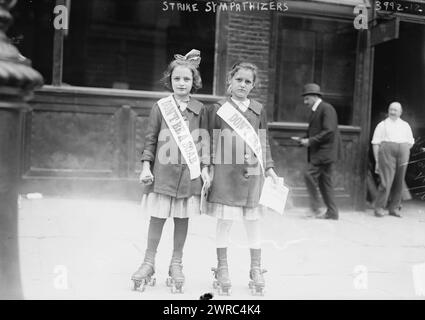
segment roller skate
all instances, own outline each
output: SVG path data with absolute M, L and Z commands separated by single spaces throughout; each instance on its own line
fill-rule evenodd
M 250 277 L 249 286 L 252 295 L 259 295 L 263 296 L 265 288 L 265 282 L 263 274 L 268 271 L 264 270 L 266 269 L 261 269 L 261 249 L 250 249 L 251 259 L 251 267 L 249 275 Z
M 265 286 L 265 282 L 263 274 L 268 271 L 267 270 L 259 268 L 260 267 L 255 267 L 250 270 L 250 277 L 249 286 L 252 295 L 259 295 L 263 296 L 264 294 Z
M 166 280 L 166 285 L 171 288 L 171 293 L 183 293 L 184 291 L 184 287 L 185 277 L 182 271 L 183 267 L 181 263 L 177 262 L 174 262 L 170 265 L 169 270 L 169 276 Z
M 229 276 L 228 267 L 226 266 L 221 266 L 223 267 L 219 267 L 215 268 L 215 267 L 211 268 L 212 271 L 215 279 L 213 282 L 213 288 L 217 290 L 219 295 L 226 295 L 230 296 L 231 292 L 231 282 Z
M 216 268 L 215 267 L 211 268 L 214 278 L 213 284 L 213 288 L 217 290 L 219 295 L 231 295 L 231 282 L 229 276 L 227 261 L 227 248 L 217 248 L 217 252 L 218 264 Z
M 137 271 L 133 274 L 131 279 L 133 282 L 133 290 L 137 291 L 140 287 L 140 291 L 144 292 L 146 285 L 154 286 L 156 282 L 156 280 L 153 276 L 155 272 L 154 269 L 154 265 L 150 263 L 144 261 Z

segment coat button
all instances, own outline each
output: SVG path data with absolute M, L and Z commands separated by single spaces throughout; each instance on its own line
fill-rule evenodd
M 249 156 L 246 152 L 244 156 L 245 160 L 248 160 L 249 158 Z
M 244 178 L 248 179 L 249 177 L 248 171 L 246 170 L 244 170 L 243 174 Z

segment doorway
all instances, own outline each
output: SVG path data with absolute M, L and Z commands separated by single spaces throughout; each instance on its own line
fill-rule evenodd
M 425 25 L 416 23 L 400 22 L 399 38 L 375 46 L 373 90 L 372 101 L 371 124 L 370 133 L 372 137 L 376 125 L 385 118 L 389 104 L 394 101 L 400 102 L 403 108 L 402 119 L 408 122 L 412 129 L 415 140 L 415 144 L 411 151 L 410 161 L 406 177 L 406 182 L 412 196 L 417 199 L 425 200 L 425 148 L 425 112 Z M 370 152 L 371 161 L 374 158 Z

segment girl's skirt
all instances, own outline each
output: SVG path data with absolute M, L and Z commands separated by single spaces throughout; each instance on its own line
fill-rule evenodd
M 178 199 L 167 195 L 151 192 L 143 195 L 141 205 L 142 207 L 142 211 L 151 216 L 159 218 L 166 218 L 170 217 L 181 218 L 187 218 L 195 216 L 200 215 L 200 196 L 194 196 L 187 198 Z
M 244 219 L 249 220 L 257 220 L 263 217 L 266 213 L 268 209 L 260 204 L 256 207 L 248 207 L 230 206 L 222 204 L 217 203 L 213 203 L 207 202 L 207 214 L 211 216 L 219 219 L 232 220 L 238 220 L 240 221 Z

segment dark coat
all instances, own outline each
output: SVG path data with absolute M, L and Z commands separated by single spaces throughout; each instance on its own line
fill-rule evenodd
M 151 170 L 154 176 L 154 180 L 153 184 L 144 187 L 143 193 L 154 192 L 167 195 L 178 198 L 187 198 L 193 195 L 200 195 L 202 184 L 200 176 L 192 181 L 190 178 L 190 172 L 186 163 L 162 115 L 157 102 L 152 108 L 147 126 L 144 146 L 141 161 L 151 161 Z M 197 148 L 201 166 L 208 166 L 210 162 L 209 149 L 208 120 L 205 106 L 200 102 L 191 97 L 186 110 L 181 113 L 189 124 L 189 128 Z M 171 150 L 177 151 L 166 154 L 168 164 L 158 160 L 160 155 L 164 159 L 165 150 Z
M 341 139 L 338 127 L 338 119 L 337 114 L 334 108 L 331 104 L 322 101 L 318 106 L 315 112 L 312 112 L 309 123 L 308 132 L 309 145 L 308 150 L 308 161 L 314 164 L 326 164 L 335 162 L 340 158 L 341 150 Z
M 213 165 L 214 175 L 208 199 L 209 202 L 218 203 L 232 206 L 255 207 L 258 205 L 260 195 L 264 181 L 259 164 L 256 157 L 249 147 L 236 132 L 232 130 L 230 126 L 216 114 L 218 109 L 228 100 L 237 110 L 238 108 L 229 98 L 209 107 L 209 122 L 210 134 L 213 139 L 211 146 L 211 162 Z M 266 111 L 260 103 L 251 99 L 250 104 L 246 112 L 241 112 L 250 123 L 259 135 L 262 145 L 262 153 L 264 166 L 266 170 L 274 166 L 272 158 L 268 139 L 267 126 Z M 232 135 L 231 146 L 224 143 L 221 137 L 225 136 L 226 131 Z M 259 129 L 265 129 L 265 139 L 261 139 L 262 135 L 259 133 Z

